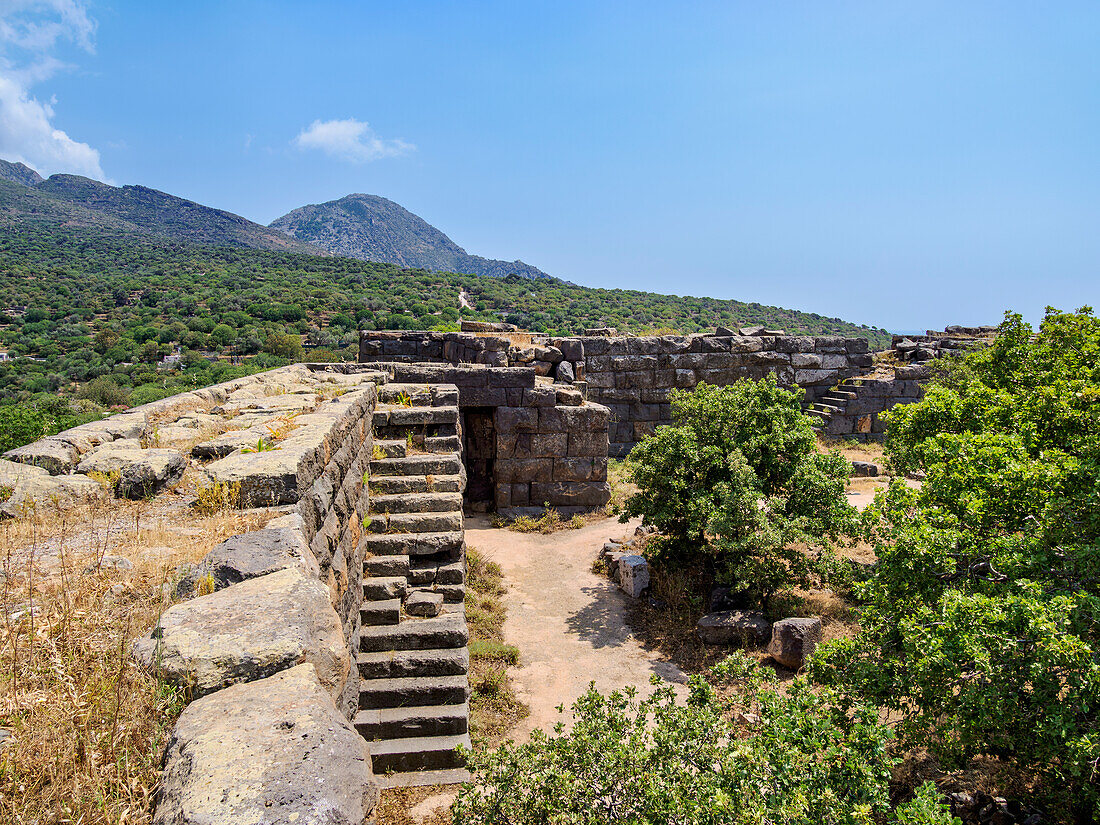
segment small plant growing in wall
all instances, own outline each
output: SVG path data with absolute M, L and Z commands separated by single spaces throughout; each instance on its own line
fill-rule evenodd
M 412 407 L 412 399 L 406 391 L 402 391 L 397 395 L 396 403 L 403 407 Z
M 216 588 L 216 583 L 212 574 L 208 573 L 197 581 L 195 591 L 198 596 L 202 596 L 212 594 Z
M 203 515 L 212 515 L 225 510 L 239 508 L 241 500 L 241 488 L 239 482 L 226 483 L 222 482 L 216 482 L 209 485 L 199 487 L 194 505 L 195 509 Z
M 263 437 L 259 438 L 255 447 L 248 447 L 242 448 L 241 452 L 250 454 L 255 453 L 260 453 L 279 449 L 278 446 L 274 445 L 268 441 L 264 441 Z
M 372 460 L 381 460 L 386 458 L 385 452 L 383 450 L 378 444 L 374 444 L 372 448 Z M 366 473 L 364 476 L 364 482 L 368 478 Z

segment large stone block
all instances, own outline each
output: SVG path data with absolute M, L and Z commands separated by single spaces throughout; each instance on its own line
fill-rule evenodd
M 243 581 L 256 578 L 290 567 L 299 567 L 312 579 L 320 576 L 318 563 L 299 529 L 288 528 L 264 529 L 231 537 L 218 545 L 180 579 L 175 591 L 178 597 L 189 598 L 194 594 L 201 581 L 205 580 L 213 591 L 220 590 Z
M 312 665 L 304 664 L 262 680 L 230 687 L 192 702 L 180 715 L 166 749 L 153 825 L 308 825 L 361 825 L 371 819 L 379 797 L 366 740 L 345 720 L 319 682 Z
M 52 475 L 59 475 L 71 472 L 79 461 L 79 452 L 76 447 L 64 440 L 54 437 L 40 439 L 21 447 L 11 450 L 4 454 L 4 458 L 16 462 L 28 464 L 46 469 Z
M 257 680 L 302 663 L 313 664 L 318 678 L 335 702 L 340 699 L 349 671 L 350 657 L 339 618 L 331 604 L 328 588 L 296 566 L 252 579 L 166 609 L 157 628 L 134 643 L 135 658 L 174 685 L 190 688 L 195 697 L 235 684 Z
M 538 503 L 548 502 L 552 506 L 574 506 L 601 507 L 610 499 L 610 488 L 606 482 L 561 482 L 543 483 L 531 484 L 531 499 Z
M 813 352 L 815 348 L 815 339 L 803 336 L 782 336 L 775 339 L 775 350 L 778 352 L 788 353 L 803 352 Z
M 494 424 L 498 433 L 532 432 L 538 430 L 539 420 L 538 408 L 530 407 L 510 407 L 500 406 L 494 412 Z
M 149 449 L 136 456 L 122 469 L 117 489 L 119 495 L 126 498 L 139 499 L 154 495 L 169 486 L 178 482 L 182 477 L 186 467 L 185 461 L 182 455 L 174 450 L 164 449 Z
M 621 589 L 629 596 L 633 598 L 640 598 L 645 589 L 649 586 L 649 569 L 646 559 L 639 555 L 624 555 L 618 560 L 619 584 Z
M 499 459 L 495 462 L 494 471 L 498 484 L 510 483 L 551 482 L 553 475 L 553 458 L 539 458 L 537 459 Z
M 591 433 L 568 433 L 568 456 L 573 457 L 602 457 L 607 455 L 608 443 L 608 432 L 595 432 Z
M 585 458 L 556 458 L 554 462 L 554 482 L 569 482 L 606 481 L 607 473 L 607 457 L 587 457 Z
M 760 644 L 768 640 L 771 629 L 771 624 L 762 612 L 742 610 L 726 610 L 706 614 L 698 621 L 696 631 L 703 644 L 720 645 L 739 645 L 747 647 L 754 644 Z
M 821 640 L 822 630 L 822 622 L 820 618 L 813 617 L 809 618 L 788 618 L 775 623 L 772 628 L 771 640 L 768 647 L 768 652 L 771 657 L 784 666 L 793 669 L 801 668 L 814 651 Z

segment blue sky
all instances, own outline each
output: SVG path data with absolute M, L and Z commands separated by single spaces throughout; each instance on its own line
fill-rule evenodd
M 903 330 L 997 321 L 1008 307 L 1036 320 L 1047 303 L 1066 308 L 1097 303 L 1100 280 L 1100 6 L 1095 3 L 693 2 L 108 2 L 0 0 L 0 156 L 27 161 L 46 174 L 64 170 L 159 188 L 266 223 L 295 207 L 362 191 L 392 198 L 437 226 L 473 254 L 525 261 L 577 283 L 760 301 Z

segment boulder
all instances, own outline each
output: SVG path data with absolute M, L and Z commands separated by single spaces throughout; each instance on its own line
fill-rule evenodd
M 433 617 L 439 615 L 443 607 L 443 594 L 424 590 L 417 590 L 408 595 L 405 601 L 405 612 L 412 616 L 425 617 Z
M 22 481 L 32 478 L 42 478 L 50 475 L 48 470 L 43 467 L 0 459 L 0 487 L 14 488 Z
M 134 655 L 141 663 L 173 684 L 191 688 L 193 696 L 201 696 L 233 684 L 254 681 L 302 663 L 312 664 L 322 685 L 337 702 L 341 696 L 351 665 L 339 617 L 332 607 L 328 587 L 293 566 L 171 607 L 163 613 L 158 627 L 134 643 Z
M 822 631 L 821 618 L 811 617 L 809 618 L 788 618 L 775 623 L 772 627 L 771 641 L 768 646 L 768 654 L 776 661 L 786 667 L 797 670 L 803 666 L 805 662 L 813 653 L 821 639 Z
M 45 469 L 52 475 L 59 475 L 71 472 L 79 460 L 79 453 L 76 447 L 67 441 L 52 437 L 39 440 L 7 452 L 3 456 L 12 461 L 37 466 Z
M 715 331 L 715 335 L 719 337 L 731 337 L 735 336 L 740 333 L 729 328 L 722 326 L 718 326 Z
M 149 449 L 143 451 L 141 457 L 123 469 L 117 490 L 119 496 L 131 499 L 139 499 L 154 495 L 166 487 L 178 482 L 182 478 L 186 465 L 183 457 L 178 451 L 167 449 Z
M 318 578 L 320 574 L 317 562 L 299 530 L 291 528 L 268 528 L 231 537 L 211 550 L 198 565 L 191 567 L 177 584 L 176 595 L 180 598 L 189 598 L 194 595 L 200 581 L 206 578 L 211 586 L 211 592 L 220 590 L 243 581 L 260 577 L 289 567 L 300 567 L 310 578 Z
M 858 477 L 876 477 L 880 475 L 880 470 L 878 466 L 871 462 L 867 462 L 855 460 L 851 461 L 852 469 L 852 475 Z
M 174 728 L 165 753 L 158 802 L 153 819 L 154 825 L 238 825 L 242 823 L 360 825 L 371 818 L 379 797 L 366 741 L 343 717 L 317 679 L 312 665 L 304 664 L 262 680 L 227 688 L 195 701 L 185 708 Z
M 572 362 L 562 360 L 557 366 L 556 371 L 556 381 L 561 383 L 570 384 L 575 380 L 575 372 Z
M 643 556 L 631 554 L 620 557 L 618 562 L 619 574 L 619 586 L 625 593 L 633 598 L 639 598 L 649 584 L 649 573 L 648 564 Z
M 771 626 L 764 614 L 756 611 L 740 610 L 726 610 L 709 613 L 698 621 L 696 631 L 703 644 L 720 645 L 739 645 L 745 647 L 754 644 L 761 644 L 768 639 Z

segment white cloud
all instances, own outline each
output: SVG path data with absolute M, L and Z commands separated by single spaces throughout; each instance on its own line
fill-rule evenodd
M 63 40 L 90 54 L 94 51 L 95 21 L 88 16 L 84 3 L 77 0 L 0 0 L 0 158 L 26 163 L 44 175 L 60 172 L 71 172 L 105 180 L 98 151 L 87 144 L 72 139 L 67 133 L 53 125 L 55 99 L 39 100 L 30 89 L 70 67 L 51 53 Z
M 399 139 L 382 139 L 374 133 L 368 123 L 349 118 L 344 120 L 316 120 L 294 138 L 292 144 L 302 150 L 313 149 L 320 150 L 333 157 L 356 163 L 364 163 L 383 158 L 400 156 L 415 150 L 416 146 Z

